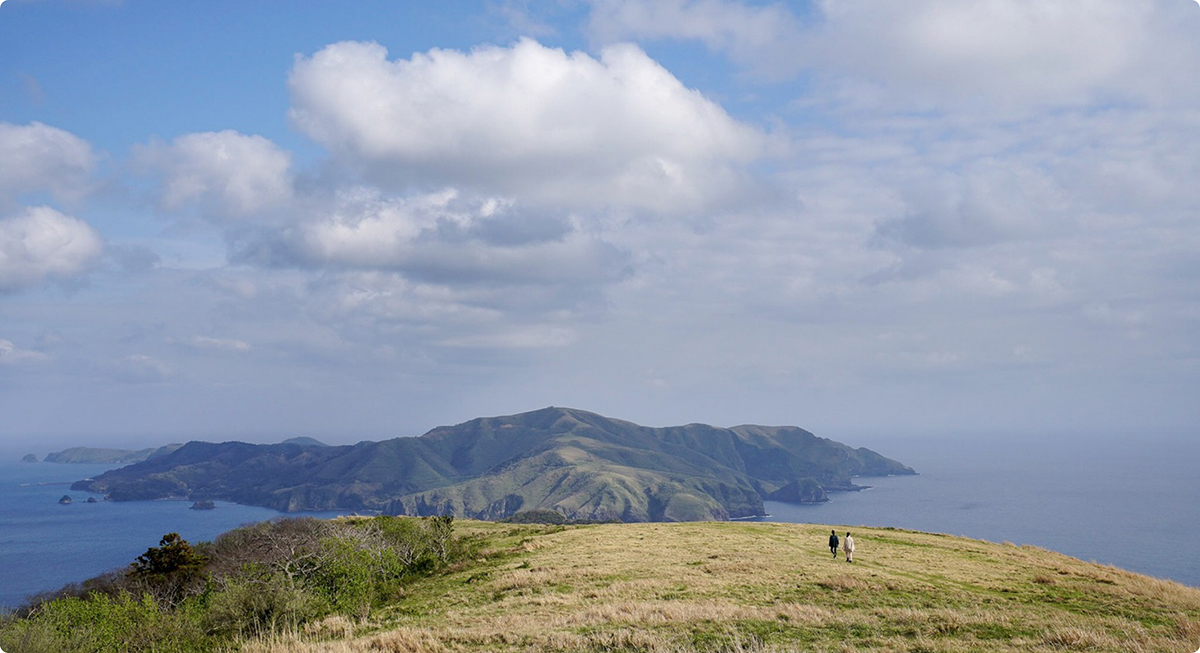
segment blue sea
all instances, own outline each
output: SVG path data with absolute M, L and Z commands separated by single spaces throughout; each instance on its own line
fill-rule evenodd
M 1135 437 L 1065 438 L 960 437 L 857 440 L 851 437 L 837 438 L 855 446 L 867 446 L 917 469 L 919 476 L 856 479 L 871 490 L 833 494 L 829 503 L 802 506 L 767 502 L 768 521 L 807 522 L 846 526 L 889 526 L 1038 546 L 1082 558 L 1200 587 L 1200 475 L 1195 470 L 1200 457 L 1200 438 Z M 63 586 L 128 564 L 168 532 L 178 532 L 190 542 L 209 540 L 231 528 L 280 516 L 276 511 L 218 502 L 215 511 L 191 511 L 189 502 L 86 503 L 87 493 L 69 491 L 71 482 L 101 473 L 112 466 L 0 462 L 0 606 L 14 607 L 29 595 Z M 870 539 L 859 537 L 857 556 L 869 557 Z M 74 497 L 71 506 L 56 503 L 64 493 Z
M 0 463 L 0 608 L 16 608 L 27 596 L 90 578 L 111 569 L 126 566 L 149 548 L 158 545 L 164 533 L 177 532 L 189 542 L 211 540 L 221 533 L 244 524 L 258 522 L 282 516 L 274 510 L 217 502 L 214 511 L 190 511 L 191 501 L 109 502 L 86 503 L 89 493 L 69 490 L 72 482 L 97 475 L 115 466 L 105 465 L 5 462 Z M 70 506 L 57 503 L 64 494 L 73 497 Z M 340 513 L 307 513 L 320 517 L 334 516 Z
M 767 521 L 896 527 L 1040 547 L 1200 588 L 1200 438 L 1138 435 L 1134 437 L 978 438 L 954 437 L 856 442 L 915 468 L 919 477 L 856 478 L 856 483 L 872 487 L 864 491 L 832 494 L 830 503 L 801 505 L 766 502 Z M 856 556 L 866 555 L 870 538 L 857 538 Z

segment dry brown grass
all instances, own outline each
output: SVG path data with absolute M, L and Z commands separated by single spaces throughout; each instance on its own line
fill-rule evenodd
M 817 581 L 817 585 L 826 589 L 837 591 L 847 591 L 860 590 L 869 588 L 869 584 L 860 579 L 853 576 L 843 574 Z
M 1193 651 L 1200 642 L 1200 590 L 1085 562 L 1040 549 L 887 529 L 852 528 L 859 544 L 854 565 L 831 559 L 823 545 L 830 526 L 795 524 L 698 523 L 609 525 L 521 531 L 505 525 L 465 522 L 462 529 L 496 538 L 495 556 L 413 588 L 403 603 L 374 615 L 378 622 L 353 636 L 354 625 L 332 622 L 313 631 L 246 646 L 248 653 L 372 653 L 376 652 L 437 653 L 487 651 L 636 651 L 640 653 L 820 651 L 928 652 L 989 651 Z
M 1180 637 L 1187 641 L 1197 642 L 1200 645 L 1200 619 L 1182 614 L 1175 614 L 1174 619 L 1177 631 Z
M 332 615 L 320 620 L 306 624 L 303 629 L 304 634 L 311 638 L 331 638 L 344 639 L 353 635 L 355 630 L 354 623 L 343 615 Z
M 1121 643 L 1118 639 L 1104 632 L 1089 628 L 1071 626 L 1057 628 L 1045 635 L 1042 642 L 1050 647 L 1072 650 L 1117 650 Z
M 449 650 L 432 631 L 421 629 L 400 628 L 356 640 L 332 641 L 328 642 L 314 641 L 309 637 L 293 633 L 250 643 L 241 648 L 243 653 L 445 653 Z

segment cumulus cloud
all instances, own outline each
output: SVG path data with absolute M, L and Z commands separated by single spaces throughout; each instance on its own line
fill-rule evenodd
M 0 220 L 0 291 L 21 289 L 34 286 L 47 279 L 65 279 L 82 273 L 97 259 L 103 248 L 101 238 L 87 223 L 47 207 L 34 207 L 26 210 L 14 217 Z
M 25 126 L 0 122 L 0 147 L 4 160 L 0 168 L 0 207 L 13 202 L 23 193 L 49 192 L 59 199 L 73 200 L 82 197 L 90 188 L 90 176 L 98 158 L 87 142 L 68 132 L 35 121 Z
M 170 143 L 152 142 L 135 150 L 135 160 L 140 167 L 161 179 L 160 200 L 165 209 L 175 211 L 195 205 L 210 216 L 225 218 L 245 218 L 280 207 L 291 199 L 293 192 L 290 173 L 291 156 L 268 139 L 227 130 L 219 132 L 190 133 L 176 138 Z
M 525 215 L 506 199 L 465 197 L 453 189 L 433 193 L 394 197 L 367 187 L 344 190 L 330 209 L 285 230 L 260 233 L 242 249 L 238 259 L 272 265 L 397 270 L 413 278 L 440 283 L 537 284 L 585 284 L 610 281 L 623 275 L 624 257 L 616 248 L 560 219 L 539 214 Z
M 510 47 L 483 46 L 468 53 L 437 49 L 404 60 L 388 61 L 386 48 L 374 43 L 345 42 L 331 45 L 309 58 L 298 58 L 289 80 L 293 101 L 290 117 L 301 130 L 377 181 L 393 185 L 419 183 L 468 187 L 563 206 L 626 206 L 664 211 L 686 211 L 742 191 L 742 167 L 761 154 L 763 134 L 731 118 L 721 107 L 686 86 L 633 45 L 607 47 L 597 59 L 580 52 L 569 53 L 525 39 Z

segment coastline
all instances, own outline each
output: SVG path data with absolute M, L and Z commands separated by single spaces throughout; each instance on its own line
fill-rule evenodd
M 830 501 L 817 504 L 764 503 L 764 515 L 733 520 L 891 527 L 964 536 L 985 541 L 1027 544 L 1200 588 L 1199 524 L 1181 523 L 1177 516 L 1200 511 L 1200 483 L 1189 466 L 1200 455 L 1200 442 L 1161 448 L 1136 441 L 1062 444 L 1048 451 L 1009 445 L 1009 441 L 997 439 L 975 442 L 932 440 L 921 442 L 899 441 L 878 445 L 922 470 L 918 475 L 874 477 L 868 491 L 833 493 Z M 189 540 L 205 540 L 244 522 L 312 513 L 289 513 L 219 501 L 215 511 L 190 511 L 186 501 L 76 503 L 59 509 L 60 487 L 90 473 L 74 465 L 0 463 L 0 506 L 0 516 L 8 527 L 0 535 L 0 589 L 18 586 L 18 572 L 31 563 L 46 570 L 40 581 L 23 585 L 37 591 L 52 589 L 128 563 L 167 532 L 179 531 Z M 114 550 L 103 561 L 86 548 L 71 548 L 60 543 L 74 538 L 92 543 L 94 550 Z M 188 530 L 201 515 L 223 517 L 225 526 Z M 22 493 L 42 496 L 17 510 L 12 512 L 11 498 Z M 1145 533 L 1151 533 L 1163 545 L 1147 551 Z M 134 534 L 131 526 L 155 520 L 157 525 Z M 30 561 L 16 555 L 31 550 Z M 47 472 L 58 475 L 48 478 L 36 476 Z M 350 511 L 330 511 L 330 517 Z M 57 527 L 44 519 L 59 520 Z
M 98 500 L 89 504 L 81 494 L 69 505 L 58 505 L 64 486 L 85 476 L 117 465 L 0 463 L 0 521 L 6 525 L 0 532 L 0 609 L 17 607 L 27 596 L 56 589 L 127 565 L 169 532 L 179 532 L 183 538 L 193 542 L 208 540 L 243 524 L 302 514 L 284 514 L 270 509 L 215 501 L 215 510 L 191 511 L 189 501 L 114 502 L 102 500 L 100 496 L 87 493 Z M 331 518 L 346 513 L 342 511 L 303 514 Z

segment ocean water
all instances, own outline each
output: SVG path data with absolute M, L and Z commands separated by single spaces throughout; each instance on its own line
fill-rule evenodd
M 126 565 L 158 542 L 165 533 L 176 532 L 190 542 L 206 541 L 240 525 L 272 519 L 282 514 L 273 510 L 219 502 L 212 511 L 190 511 L 191 501 L 109 502 L 85 503 L 89 493 L 69 490 L 72 482 L 99 474 L 115 466 L 103 465 L 0 462 L 0 607 L 15 608 L 29 595 L 62 587 Z M 64 494 L 72 497 L 74 503 L 63 506 L 57 502 Z M 308 513 L 323 518 L 339 513 Z
M 1122 438 L 935 438 L 861 443 L 918 470 L 919 477 L 856 478 L 856 483 L 873 486 L 867 491 L 831 494 L 830 503 L 800 506 L 767 501 L 765 521 L 840 524 L 839 535 L 857 525 L 895 527 L 963 536 L 990 541 L 1032 545 L 1200 588 L 1200 438 L 1138 436 Z M 870 539 L 856 537 L 856 556 L 869 556 Z
M 829 503 L 799 506 L 768 501 L 766 521 L 805 522 L 838 525 L 841 533 L 856 526 L 890 526 L 1035 546 L 1200 587 L 1200 439 L 1139 437 L 1133 438 L 941 438 L 866 441 L 844 438 L 850 444 L 869 447 L 916 468 L 920 476 L 857 479 L 871 490 L 833 494 Z M 111 466 L 0 462 L 0 606 L 14 607 L 30 594 L 57 588 L 128 564 L 168 532 L 178 532 L 190 542 L 210 540 L 227 529 L 280 516 L 276 511 L 218 502 L 215 511 L 191 511 L 189 502 L 84 503 L 87 493 L 69 491 L 71 482 L 103 472 Z M 859 537 L 856 556 L 870 557 L 870 537 Z M 64 493 L 73 496 L 74 504 L 63 506 L 56 503 Z

